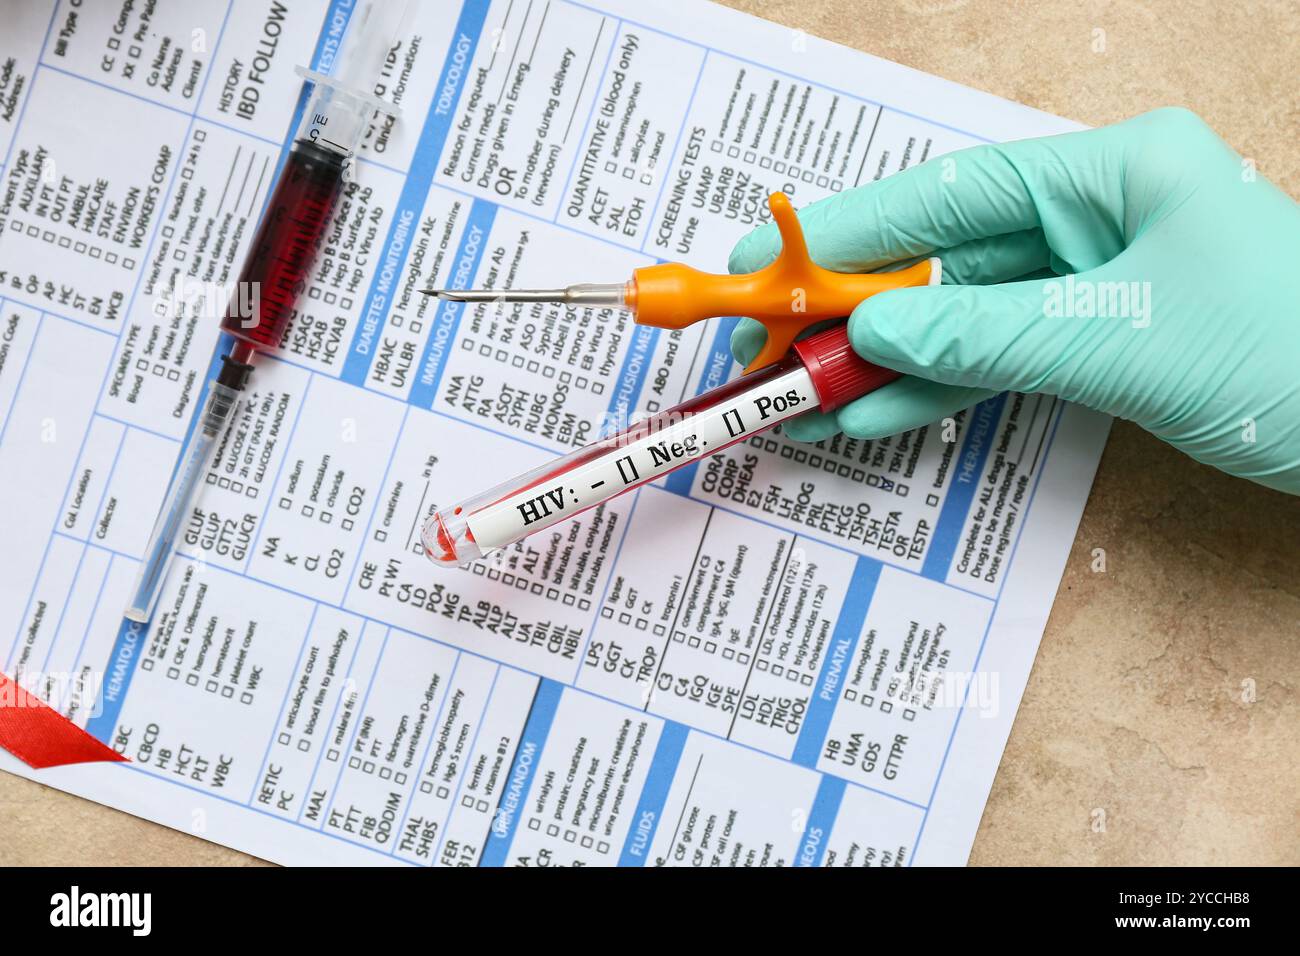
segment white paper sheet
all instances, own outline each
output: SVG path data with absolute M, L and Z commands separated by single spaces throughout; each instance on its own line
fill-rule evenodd
M 417 526 L 430 511 L 571 448 L 631 412 L 664 408 L 733 374 L 725 320 L 675 334 L 636 327 L 620 314 L 462 308 L 417 294 L 424 285 L 542 286 L 623 279 L 634 267 L 669 258 L 720 271 L 732 244 L 765 216 L 765 194 L 784 188 L 798 206 L 966 145 L 1071 130 L 1071 123 L 722 8 L 695 2 L 512 0 L 425 3 L 393 58 L 384 91 L 404 117 L 373 129 L 283 351 L 258 365 L 246 404 L 212 466 L 151 628 L 124 625 L 120 613 L 217 341 L 217 322 L 177 308 L 202 283 L 232 282 L 301 103 L 294 64 L 327 61 L 350 4 L 240 0 L 148 6 L 18 3 L 0 39 L 0 476 L 4 488 L 0 663 L 132 761 L 32 772 L 4 754 L 5 769 L 277 862 L 360 864 L 897 865 L 964 863 L 1040 638 L 1106 433 L 1108 420 L 1041 396 L 1001 396 L 970 411 L 948 437 L 938 426 L 885 441 L 797 445 L 772 432 L 524 543 L 499 564 L 443 571 L 418 554 Z

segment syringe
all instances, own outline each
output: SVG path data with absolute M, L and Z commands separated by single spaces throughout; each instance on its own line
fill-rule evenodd
M 428 557 L 445 567 L 468 564 L 634 488 L 715 453 L 816 407 L 828 412 L 899 377 L 896 372 L 865 362 L 850 346 L 846 324 L 840 323 L 797 342 L 787 357 L 640 422 L 622 432 L 585 447 L 462 502 L 435 512 L 422 528 L 422 542 Z M 929 259 L 930 283 L 939 284 L 939 259 Z
M 376 110 L 396 114 L 394 108 L 372 94 L 413 0 L 372 0 L 353 10 L 328 75 L 301 68 L 297 71 L 315 87 L 253 241 L 220 327 L 235 340 L 208 392 L 200 416 L 183 451 L 149 541 L 125 617 L 142 624 L 150 620 L 166 574 L 184 516 L 210 456 L 249 377 L 255 352 L 278 348 L 292 317 L 327 222 L 344 183 L 346 170 Z

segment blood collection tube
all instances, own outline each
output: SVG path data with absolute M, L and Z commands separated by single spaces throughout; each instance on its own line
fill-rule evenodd
M 795 343 L 792 352 L 780 361 L 737 378 L 618 433 L 526 473 L 509 482 L 433 514 L 422 528 L 422 542 L 428 557 L 445 567 L 467 564 L 639 486 L 815 408 L 828 412 L 899 377 L 899 373 L 867 363 L 852 350 L 844 322 Z

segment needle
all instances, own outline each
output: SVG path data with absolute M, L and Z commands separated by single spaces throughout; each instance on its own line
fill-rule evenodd
M 442 300 L 469 303 L 540 303 L 551 302 L 582 307 L 610 307 L 627 308 L 626 283 L 614 283 L 600 284 L 586 283 L 555 289 L 539 289 L 535 290 L 517 289 L 494 290 L 490 289 L 423 289 L 424 294 L 433 295 Z

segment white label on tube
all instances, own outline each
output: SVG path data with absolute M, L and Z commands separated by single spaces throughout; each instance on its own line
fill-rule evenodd
M 795 416 L 819 407 L 808 371 L 801 366 L 627 444 L 611 444 L 606 453 L 484 507 L 468 517 L 467 524 L 482 552 L 503 547 L 614 497 L 633 486 L 654 479 Z

